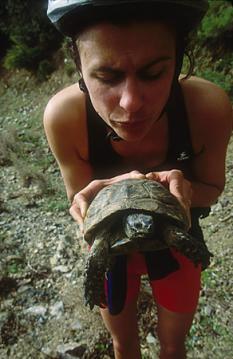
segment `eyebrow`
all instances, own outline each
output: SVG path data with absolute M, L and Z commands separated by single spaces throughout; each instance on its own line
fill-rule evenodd
M 101 72 L 106 73 L 110 73 L 114 74 L 123 72 L 122 70 L 114 67 L 106 66 L 102 65 L 104 66 L 95 66 L 97 67 L 93 68 L 92 73 Z M 150 68 L 155 65 L 159 64 L 159 63 L 168 61 L 172 59 L 172 57 L 168 56 L 162 56 L 152 61 L 144 66 L 140 69 L 138 70 L 139 72 L 144 71 Z
M 148 65 L 143 66 L 141 70 L 146 70 L 155 65 L 159 64 L 159 63 L 168 61 L 172 59 L 172 57 L 170 56 L 163 56 L 161 57 L 160 57 L 154 60 L 147 64 Z

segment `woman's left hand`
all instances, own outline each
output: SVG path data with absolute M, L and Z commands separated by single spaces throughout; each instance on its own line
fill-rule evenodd
M 178 200 L 186 212 L 189 220 L 189 224 L 191 225 L 190 209 L 192 198 L 192 189 L 191 182 L 185 179 L 183 173 L 179 170 L 173 169 L 173 170 L 157 172 L 150 172 L 146 174 L 146 178 L 149 179 L 154 180 L 159 182 L 169 189 L 169 190 Z

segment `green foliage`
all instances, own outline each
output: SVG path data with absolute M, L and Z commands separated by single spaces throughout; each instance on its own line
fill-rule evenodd
M 37 78 L 41 81 L 42 81 L 48 78 L 48 76 L 55 70 L 55 66 L 52 63 L 52 62 L 45 59 L 45 60 L 40 61 L 38 66 L 37 73 Z
M 3 62 L 4 67 L 9 70 L 24 68 L 34 72 L 38 72 L 39 79 L 46 79 L 47 75 L 53 71 L 54 67 L 50 65 L 53 53 L 60 47 L 62 37 L 55 29 L 48 19 L 46 13 L 47 1 L 34 0 L 33 3 L 29 0 L 3 0 L 0 4 L 0 15 L 3 20 L 0 24 L 0 44 L 3 44 L 3 54 L 5 58 Z
M 209 3 L 209 9 L 203 20 L 197 35 L 197 45 L 194 50 L 195 58 L 195 63 L 194 74 L 197 76 L 202 77 L 212 82 L 223 88 L 230 96 L 233 96 L 232 77 L 233 55 L 233 9 L 231 1 L 221 0 L 216 1 L 210 0 Z
M 227 32 L 231 32 L 233 28 L 233 9 L 232 5 L 228 2 L 223 0 L 214 1 L 210 0 L 209 3 L 209 9 L 207 13 L 202 22 L 198 35 L 200 41 L 205 41 L 209 39 L 217 38 Z
M 30 70 L 34 70 L 37 66 L 37 64 L 39 61 L 41 57 L 40 49 L 38 47 L 32 48 L 28 47 L 27 45 L 22 43 L 17 45 L 17 42 L 14 46 L 9 49 L 5 57 L 4 62 L 4 67 L 9 70 L 14 69 L 25 68 Z
M 8 165 L 13 163 L 14 155 L 16 153 L 20 152 L 20 148 L 19 144 L 17 140 L 17 134 L 14 128 L 10 127 L 0 132 L 0 166 L 3 165 Z

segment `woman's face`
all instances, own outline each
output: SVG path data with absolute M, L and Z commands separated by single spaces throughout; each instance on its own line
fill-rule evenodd
M 123 139 L 127 141 L 137 141 L 144 138 L 158 119 L 168 99 L 175 68 L 175 35 L 173 30 L 167 25 L 160 23 L 146 22 L 144 23 L 134 23 L 123 26 L 117 26 L 110 24 L 103 24 L 94 26 L 83 33 L 78 40 L 82 74 L 94 108 L 106 123 Z

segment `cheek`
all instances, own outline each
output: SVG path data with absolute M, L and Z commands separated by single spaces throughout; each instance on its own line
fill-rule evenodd
M 145 91 L 147 102 L 153 103 L 162 106 L 166 103 L 170 94 L 173 78 L 172 73 L 171 76 L 167 76 L 150 86 L 149 85 L 146 91 Z
M 87 85 L 90 98 L 93 106 L 95 110 L 100 116 L 104 121 L 108 123 L 108 119 L 111 113 L 116 109 L 118 102 L 116 93 L 111 89 L 106 89 L 101 86 L 92 84 L 91 83 L 88 87 L 88 83 Z
M 91 83 L 87 83 L 89 82 L 86 83 L 90 97 L 94 106 L 94 107 L 110 109 L 114 108 L 118 102 L 118 98 L 117 91 L 114 90 L 114 88 L 107 88 L 104 86 L 100 86 L 99 84 Z

